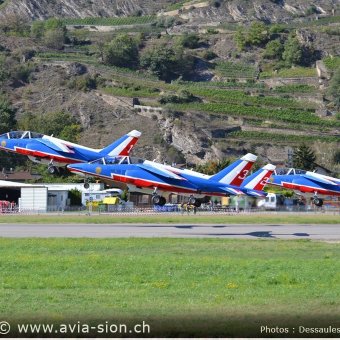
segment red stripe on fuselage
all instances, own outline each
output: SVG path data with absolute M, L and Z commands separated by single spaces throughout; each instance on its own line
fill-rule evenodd
M 81 163 L 85 161 L 82 160 L 60 156 L 55 155 L 35 150 L 25 149 L 18 147 L 17 146 L 14 150 L 20 154 L 28 156 L 32 156 L 40 158 L 45 158 L 50 159 L 67 164 L 77 163 Z
M 291 183 L 283 182 L 281 183 L 283 187 L 295 190 L 298 190 L 302 192 L 311 193 L 317 193 L 321 194 L 326 195 L 340 196 L 340 192 L 328 190 L 326 189 L 322 189 L 314 187 L 310 187 L 302 185 L 295 184 Z

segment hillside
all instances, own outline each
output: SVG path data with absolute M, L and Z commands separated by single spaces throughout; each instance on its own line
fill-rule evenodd
M 92 147 L 104 146 L 128 130 L 139 129 L 144 133 L 134 154 L 161 161 L 194 164 L 227 157 L 236 157 L 248 152 L 259 154 L 261 162 L 287 163 L 293 148 L 304 142 L 312 147 L 317 157 L 317 163 L 339 172 L 340 122 L 336 96 L 330 92 L 336 72 L 340 65 L 340 31 L 339 1 L 212 1 L 208 2 L 140 1 L 100 1 L 100 5 L 91 1 L 7 1 L 0 5 L 0 14 L 3 18 L 0 39 L 0 80 L 2 89 L 15 114 L 17 123 L 6 127 L 34 129 L 27 116 L 45 117 L 54 112 L 68 112 L 80 127 L 79 142 Z M 125 65 L 113 65 L 109 52 L 110 43 L 123 34 L 137 42 L 136 59 Z M 300 46 L 299 60 L 288 61 L 289 43 Z M 167 58 L 173 63 L 160 73 L 159 58 L 163 51 L 170 53 Z M 35 19 L 47 19 L 58 16 L 63 21 L 56 23 L 46 21 L 46 28 L 40 28 Z M 158 55 L 147 56 L 158 48 Z M 142 108 L 133 107 L 138 101 Z
M 259 20 L 269 22 L 289 22 L 294 19 L 304 16 L 313 6 L 316 10 L 315 12 L 321 15 L 332 15 L 332 11 L 339 8 L 339 2 L 335 0 L 304 0 L 300 1 L 292 0 L 235 0 L 225 1 L 221 0 L 211 1 L 200 1 L 196 0 L 190 1 L 158 0 L 102 0 L 98 1 L 84 0 L 77 1 L 71 0 L 61 0 L 57 1 L 41 0 L 23 0 L 17 1 L 11 0 L 7 0 L 3 3 L 0 16 L 5 17 L 12 14 L 18 14 L 31 20 L 40 19 L 46 19 L 50 17 L 69 18 L 102 17 L 114 17 L 134 15 L 158 14 L 161 10 L 164 15 L 178 15 L 184 19 L 189 19 L 190 22 L 203 23 L 223 21 L 232 22 L 242 22 L 254 20 Z

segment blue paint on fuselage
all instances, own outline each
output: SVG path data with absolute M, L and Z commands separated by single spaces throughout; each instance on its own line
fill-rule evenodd
M 335 182 L 334 185 L 318 181 L 318 178 L 313 179 L 309 178 L 307 178 L 303 175 L 294 174 L 290 175 L 275 175 L 271 176 L 271 179 L 269 183 L 274 185 L 283 186 L 283 183 L 290 183 L 294 185 L 297 185 L 310 188 L 315 188 L 316 192 L 318 190 L 326 190 L 331 191 L 336 193 L 340 193 L 340 185 Z

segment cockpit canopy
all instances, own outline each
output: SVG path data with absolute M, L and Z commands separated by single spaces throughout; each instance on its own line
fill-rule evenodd
M 276 170 L 274 172 L 275 175 L 293 175 L 306 174 L 307 171 L 305 170 L 290 168 L 276 168 Z
M 123 156 L 107 156 L 93 161 L 89 163 L 92 164 L 97 164 L 108 165 L 127 164 L 141 164 L 145 161 L 143 159 L 135 157 Z
M 41 138 L 45 135 L 40 133 L 28 131 L 11 131 L 4 134 L 0 135 L 0 139 L 28 139 L 37 138 Z

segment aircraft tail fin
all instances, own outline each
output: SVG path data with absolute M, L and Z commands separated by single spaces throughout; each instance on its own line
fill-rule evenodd
M 136 130 L 132 130 L 127 134 L 123 136 L 108 146 L 104 148 L 99 152 L 103 156 L 128 156 L 131 150 L 137 142 L 140 136 L 141 136 L 141 132 L 140 132 Z
M 271 164 L 268 164 L 263 167 L 251 175 L 246 178 L 242 185 L 242 188 L 253 190 L 262 191 L 269 179 L 273 173 L 276 167 L 277 166 L 275 166 Z
M 212 180 L 217 181 L 224 184 L 231 185 L 240 186 L 257 158 L 257 156 L 250 153 L 248 153 L 240 159 L 236 161 L 216 174 L 209 178 Z

